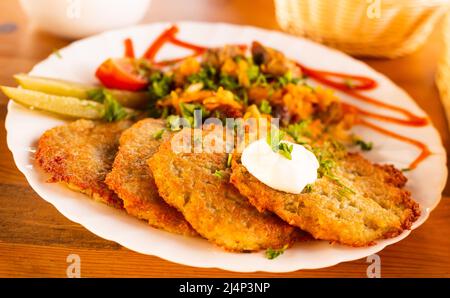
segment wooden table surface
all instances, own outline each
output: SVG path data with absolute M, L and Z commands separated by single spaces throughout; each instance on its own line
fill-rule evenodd
M 283 274 L 256 273 L 242 274 L 213 269 L 202 269 L 183 266 L 163 260 L 157 257 L 142 255 L 124 248 L 117 244 L 100 238 L 62 216 L 54 207 L 43 200 L 31 189 L 23 176 L 16 168 L 11 155 L 6 146 L 6 133 L 3 127 L 6 110 L 7 99 L 0 94 L 0 116 L 2 123 L 0 133 L 0 277 L 65 277 L 67 265 L 66 258 L 69 254 L 78 254 L 81 259 L 81 276 L 86 277 L 338 277 L 365 277 L 368 263 L 363 259 L 320 270 L 306 270 Z M 379 255 L 381 259 L 381 276 L 386 277 L 450 277 L 450 192 L 447 185 L 443 199 L 426 223 L 404 240 L 383 250 Z M 438 28 L 422 50 L 407 57 L 395 60 L 363 60 L 376 69 L 385 74 L 407 91 L 430 116 L 441 135 L 446 148 L 450 148 L 449 134 L 444 114 L 434 82 L 434 75 L 438 58 L 441 51 L 441 36 Z M 190 0 L 154 0 L 144 22 L 188 20 L 217 21 L 251 25 L 273 29 L 277 28 L 272 0 Z M 14 85 L 12 74 L 29 71 L 33 65 L 47 56 L 55 49 L 63 47 L 71 42 L 31 29 L 16 0 L 1 0 L 0 5 L 0 23 L 14 23 L 18 26 L 16 31 L 0 34 L 0 85 Z

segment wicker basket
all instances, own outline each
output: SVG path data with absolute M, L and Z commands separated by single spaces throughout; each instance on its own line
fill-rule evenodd
M 450 12 L 446 18 L 444 26 L 444 33 L 445 47 L 444 54 L 439 64 L 436 80 L 437 85 L 439 89 L 442 103 L 446 112 L 448 122 L 450 128 Z
M 450 6 L 450 0 L 374 0 L 370 1 L 364 0 L 275 0 L 277 20 L 282 29 L 290 33 L 301 35 L 337 48 L 353 55 L 364 56 L 387 57 L 391 58 L 401 56 L 412 52 L 425 42 L 437 21 L 443 16 Z M 372 10 L 374 1 L 380 1 L 381 6 L 379 18 L 367 12 Z

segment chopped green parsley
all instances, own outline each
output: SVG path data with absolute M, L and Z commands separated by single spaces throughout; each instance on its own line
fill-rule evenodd
M 293 150 L 293 146 L 294 145 L 282 142 L 281 142 L 278 147 L 279 148 L 278 153 L 285 157 L 286 158 L 290 160 L 292 160 L 292 158 L 291 154 Z
M 226 75 L 222 75 L 220 78 L 220 80 L 219 85 L 228 90 L 234 90 L 239 88 L 240 86 L 236 78 L 231 76 Z
M 307 119 L 309 120 L 304 120 L 297 123 L 288 125 L 286 129 L 285 130 L 287 133 L 289 135 L 294 139 L 296 143 L 301 144 L 303 144 L 308 143 L 308 139 L 312 137 L 311 130 L 310 132 L 309 125 L 311 124 L 311 120 Z
M 187 81 L 191 84 L 196 83 L 203 83 L 204 89 L 209 90 L 214 90 L 218 89 L 218 87 L 216 83 L 216 79 L 217 71 L 214 67 L 207 65 L 208 66 L 203 66 L 199 72 L 191 75 L 187 77 Z
M 103 103 L 105 97 L 104 93 L 104 89 L 102 88 L 95 88 L 87 91 L 87 95 L 88 99 L 101 103 Z
M 361 139 L 357 138 L 354 140 L 354 144 L 358 146 L 364 151 L 369 151 L 373 149 L 373 143 L 371 142 L 366 142 Z
M 278 77 L 276 84 L 277 87 L 284 87 L 289 84 L 293 84 L 295 85 L 299 83 L 300 81 L 300 79 L 298 78 L 294 78 L 291 71 L 289 71 L 280 77 Z
M 260 74 L 255 78 L 257 79 L 254 79 L 254 84 L 257 86 L 267 86 L 268 84 L 266 76 L 262 73 L 258 73 Z
M 165 129 L 162 129 L 153 134 L 153 137 L 157 140 L 163 139 L 162 138 L 162 137 L 165 131 Z
M 220 179 L 224 179 L 226 175 L 226 173 L 224 171 L 220 170 L 216 170 L 214 174 L 213 175 L 218 178 Z
M 259 108 L 260 111 L 265 114 L 271 114 L 272 112 L 272 108 L 270 104 L 267 100 L 263 100 L 261 103 L 261 104 Z
M 232 161 L 233 155 L 231 152 L 229 155 L 228 153 L 227 162 L 227 167 L 230 168 L 232 164 Z
M 105 98 L 104 99 L 103 103 L 105 107 L 104 118 L 105 120 L 109 122 L 118 121 L 124 119 L 128 116 L 128 114 L 126 110 L 111 94 L 111 93 L 104 91 Z
M 128 112 L 114 97 L 110 92 L 102 88 L 95 88 L 87 92 L 88 99 L 101 103 L 103 103 L 104 107 L 104 112 L 103 119 L 109 122 L 118 121 L 124 119 L 128 116 Z
M 63 58 L 60 52 L 60 50 L 55 48 L 54 50 L 53 48 L 53 52 L 52 54 L 59 59 L 62 59 Z
M 248 66 L 247 74 L 250 81 L 251 82 L 253 82 L 257 80 L 260 74 L 260 71 L 258 65 L 252 64 L 250 64 L 249 68 Z
M 187 120 L 191 126 L 192 127 L 199 127 L 197 126 L 201 124 L 195 121 L 200 120 L 195 117 L 195 112 L 197 111 L 201 113 L 201 118 L 203 119 L 209 116 L 209 112 L 207 111 L 203 105 L 198 104 L 180 103 L 181 114 L 183 118 Z
M 293 150 L 293 144 L 290 144 L 285 142 L 281 142 L 285 135 L 284 131 L 279 130 L 275 130 L 270 133 L 267 137 L 267 142 L 268 144 L 271 148 L 273 152 L 278 153 L 287 159 L 291 160 L 292 158 L 291 154 Z
M 177 131 L 181 130 L 181 118 L 177 115 L 169 115 L 166 119 L 167 123 L 167 127 L 172 131 Z
M 149 79 L 149 93 L 152 100 L 157 100 L 165 97 L 169 95 L 171 91 L 172 83 L 172 77 L 164 74 L 160 72 L 155 72 L 157 73 L 152 74 Z
M 277 130 L 272 130 L 267 136 L 267 142 L 274 152 L 277 152 L 279 149 L 279 145 L 281 140 L 284 138 L 285 134 L 283 131 L 276 129 Z
M 313 185 L 311 184 L 307 184 L 304 189 L 303 192 L 306 193 L 311 193 L 313 189 Z
M 354 89 L 355 87 L 355 86 L 354 82 L 350 79 L 348 79 L 344 80 L 344 82 L 345 86 L 349 89 Z
M 272 260 L 278 257 L 284 253 L 287 248 L 287 246 L 284 247 L 280 249 L 276 249 L 268 248 L 265 252 L 265 256 L 267 259 Z

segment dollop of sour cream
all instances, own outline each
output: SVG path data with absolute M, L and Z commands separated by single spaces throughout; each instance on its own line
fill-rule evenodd
M 261 182 L 274 189 L 290 193 L 297 194 L 302 192 L 306 185 L 313 183 L 317 180 L 317 171 L 319 167 L 319 162 L 313 153 L 301 145 L 285 141 L 281 142 L 294 146 L 291 155 L 292 159 L 287 158 L 278 153 L 273 151 L 265 139 L 260 139 L 249 144 L 244 150 L 241 157 L 241 161 L 244 167 L 255 177 Z

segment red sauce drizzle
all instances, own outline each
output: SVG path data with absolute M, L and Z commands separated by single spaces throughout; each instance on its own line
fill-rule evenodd
M 173 34 L 170 39 L 170 42 L 173 44 L 184 48 L 193 50 L 195 52 L 205 52 L 208 48 L 200 46 L 185 42 L 176 38 Z
M 143 56 L 143 58 L 145 58 L 153 62 L 156 55 L 165 43 L 169 41 L 179 30 L 176 26 L 171 26 L 171 27 L 163 32 L 152 44 L 147 50 Z
M 372 79 L 365 77 L 325 71 L 313 69 L 298 63 L 297 64 L 305 74 L 326 85 L 341 91 L 351 96 L 355 99 L 374 105 L 381 108 L 397 112 L 404 115 L 407 118 L 399 118 L 385 115 L 368 111 L 347 103 L 343 103 L 344 110 L 355 114 L 401 125 L 417 127 L 422 127 L 428 125 L 429 121 L 427 118 L 418 116 L 405 109 L 383 102 L 358 92 L 360 90 L 369 90 L 377 87 L 377 83 Z M 409 165 L 409 169 L 413 169 L 417 167 L 419 163 L 428 157 L 431 153 L 427 145 L 419 141 L 400 135 L 369 122 L 362 119 L 358 119 L 357 124 L 363 125 L 383 134 L 418 147 L 421 151 L 420 155 Z
M 421 162 L 431 155 L 431 151 L 429 149 L 427 145 L 419 141 L 403 136 L 381 127 L 366 121 L 362 119 L 358 120 L 358 124 L 368 127 L 378 132 L 391 137 L 418 147 L 421 151 L 420 155 L 409 165 L 408 169 L 412 170 L 418 166 L 420 162 Z
M 350 88 L 350 87 L 355 90 L 368 90 L 373 89 L 377 87 L 377 82 L 373 79 L 361 76 L 351 75 L 333 72 L 318 70 L 313 69 L 305 66 L 297 62 L 297 64 L 302 70 L 304 74 L 313 78 L 322 83 L 340 90 L 346 90 Z M 331 79 L 333 78 L 337 78 L 339 80 Z
M 124 56 L 128 58 L 135 58 L 135 54 L 134 47 L 132 40 L 129 38 L 128 38 L 124 40 L 124 45 L 125 49 Z
M 193 57 L 197 57 L 201 55 L 203 53 L 192 53 L 194 54 L 183 57 L 171 59 L 163 60 L 158 62 L 154 62 L 153 65 L 159 67 L 163 67 L 172 65 L 178 63 L 187 58 Z
M 383 102 L 358 92 L 358 90 L 369 90 L 377 87 L 377 83 L 373 80 L 367 77 L 350 75 L 338 73 L 321 71 L 322 70 L 316 70 L 305 66 L 299 63 L 297 64 L 305 74 L 326 85 L 341 91 L 361 101 L 389 110 L 397 112 L 406 116 L 406 119 L 402 119 L 366 111 L 348 104 L 345 105 L 353 108 L 354 111 L 365 116 L 403 125 L 412 126 L 426 126 L 429 122 L 427 118 L 418 116 L 405 109 Z M 338 78 L 340 81 L 330 79 L 330 77 Z M 359 82 L 356 84 L 353 82 Z
M 421 127 L 427 124 L 428 120 L 424 118 L 417 117 L 411 114 L 410 119 L 403 119 L 384 115 L 367 111 L 353 105 L 346 103 L 342 103 L 344 109 L 350 112 L 361 115 L 376 119 L 407 126 Z
M 362 76 L 319 70 L 307 67 L 299 63 L 296 64 L 302 69 L 303 73 L 321 83 L 345 93 L 356 99 L 376 106 L 385 109 L 397 112 L 405 116 L 407 118 L 397 118 L 367 111 L 363 109 L 347 103 L 343 103 L 344 110 L 351 113 L 401 125 L 417 127 L 425 126 L 429 124 L 428 118 L 418 116 L 403 108 L 389 104 L 363 94 L 357 91 L 371 90 L 375 89 L 378 85 L 376 81 L 370 78 Z M 177 39 L 178 28 L 174 25 L 161 34 L 148 49 L 143 57 L 151 61 L 158 66 L 167 66 L 179 62 L 188 57 L 195 57 L 204 53 L 208 48 Z M 432 154 L 426 144 L 421 142 L 398 134 L 362 119 L 358 118 L 356 124 L 365 126 L 378 132 L 391 137 L 418 147 L 421 151 L 420 155 L 409 165 L 409 169 L 414 169 L 425 159 Z M 155 62 L 154 59 L 156 55 L 162 47 L 167 42 L 193 51 L 193 54 L 185 57 Z M 131 41 L 125 43 L 130 43 L 131 45 L 126 46 L 126 53 L 135 53 L 129 50 L 132 46 Z M 247 45 L 238 45 L 243 49 L 247 49 Z

